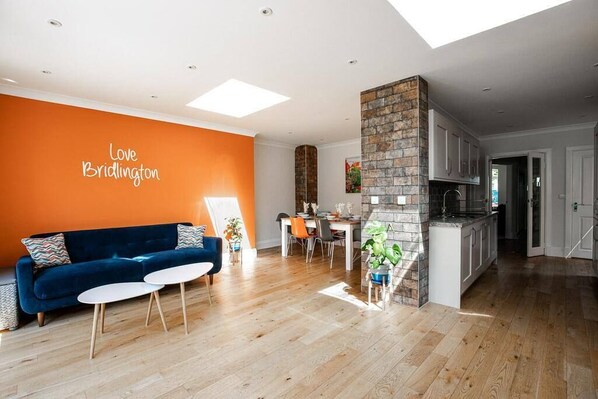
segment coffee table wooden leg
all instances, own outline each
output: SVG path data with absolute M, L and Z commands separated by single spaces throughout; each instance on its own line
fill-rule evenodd
M 212 305 L 211 294 L 209 279 L 209 277 L 206 273 L 205 277 L 206 283 L 208 294 L 209 301 L 210 305 Z
M 156 290 L 153 294 L 155 297 L 156 302 L 161 319 L 163 326 L 165 332 L 168 332 L 167 326 L 165 320 L 161 305 L 159 297 L 159 292 L 157 291 Z
M 186 309 L 185 292 L 185 283 L 180 283 L 181 296 L 182 304 L 183 317 L 184 321 L 185 333 L 188 334 L 187 311 L 186 313 Z
M 100 334 L 102 334 L 104 333 L 105 315 L 105 310 L 106 304 L 102 303 L 104 304 L 101 304 L 100 323 Z
M 100 304 L 95 304 L 94 307 L 94 313 L 92 327 L 92 333 L 91 338 L 90 349 L 89 358 L 93 360 L 94 354 L 95 344 L 97 328 L 98 320 L 100 312 Z
M 146 317 L 145 326 L 147 327 L 149 324 L 150 319 L 151 315 L 152 306 L 154 297 L 154 293 L 150 293 L 150 296 L 148 308 Z

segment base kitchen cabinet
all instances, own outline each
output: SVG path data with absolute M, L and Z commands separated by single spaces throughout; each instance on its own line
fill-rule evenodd
M 430 220 L 430 244 L 429 295 L 430 301 L 457 308 L 461 308 L 461 296 L 473 283 L 497 258 L 497 237 L 496 232 L 497 216 L 493 214 L 476 218 L 450 218 L 444 219 L 438 218 Z

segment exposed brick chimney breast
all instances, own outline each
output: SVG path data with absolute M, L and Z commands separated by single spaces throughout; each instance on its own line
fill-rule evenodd
M 317 147 L 309 145 L 303 145 L 295 148 L 295 192 L 296 212 L 303 212 L 303 202 L 313 203 L 317 203 L 318 199 L 317 163 Z

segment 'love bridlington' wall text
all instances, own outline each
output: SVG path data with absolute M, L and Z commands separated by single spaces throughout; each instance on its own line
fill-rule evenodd
M 137 167 L 123 166 L 120 161 L 134 162 L 138 162 L 136 151 L 129 149 L 126 150 L 118 148 L 114 151 L 112 143 L 109 144 L 109 153 L 110 157 L 113 162 L 109 164 L 105 162 L 101 165 L 96 165 L 88 161 L 82 161 L 82 168 L 83 176 L 92 178 L 96 177 L 99 178 L 130 179 L 135 187 L 139 187 L 142 181 L 151 179 L 160 180 L 158 169 L 146 168 L 142 163 Z

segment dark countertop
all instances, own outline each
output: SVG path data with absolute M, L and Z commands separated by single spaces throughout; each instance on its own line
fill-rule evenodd
M 451 227 L 460 228 L 468 225 L 473 224 L 493 215 L 498 214 L 498 211 L 493 211 L 484 215 L 475 215 L 478 217 L 474 217 L 466 216 L 468 217 L 458 216 L 454 217 L 450 216 L 445 219 L 440 216 L 436 216 L 431 218 L 429 223 L 430 227 Z

